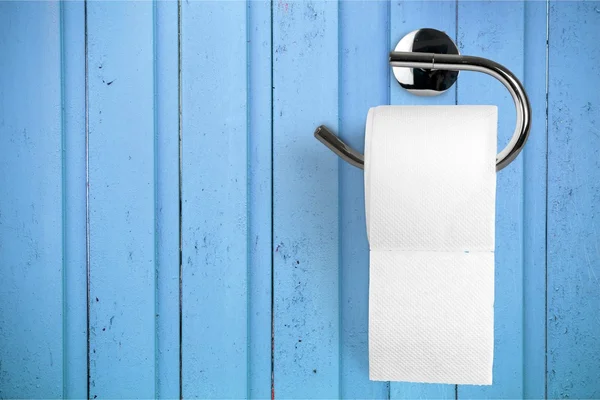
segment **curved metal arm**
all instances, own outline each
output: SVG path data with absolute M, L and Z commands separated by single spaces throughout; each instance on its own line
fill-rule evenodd
M 407 67 L 427 69 L 435 69 L 459 71 L 461 70 L 482 72 L 492 76 L 501 82 L 511 94 L 516 107 L 516 127 L 512 137 L 508 144 L 496 157 L 496 170 L 500 171 L 516 158 L 525 144 L 529 135 L 531 120 L 531 108 L 525 91 L 520 81 L 504 66 L 485 58 L 469 56 L 442 54 L 402 52 L 391 52 L 389 60 L 391 65 L 395 67 Z M 320 126 L 314 133 L 315 137 L 347 162 L 359 168 L 364 168 L 364 156 L 351 148 L 324 126 Z

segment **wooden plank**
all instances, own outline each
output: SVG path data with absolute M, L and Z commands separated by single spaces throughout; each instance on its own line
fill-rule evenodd
M 597 89 L 600 85 L 600 48 L 597 41 L 600 36 L 600 2 L 551 2 L 549 13 L 549 79 L 548 230 L 548 302 L 547 329 L 548 351 L 548 398 L 600 398 L 600 319 L 598 311 L 600 307 L 600 235 L 600 132 L 598 128 L 600 103 Z
M 547 58 L 546 54 L 547 46 L 547 6 L 545 2 L 525 2 L 525 31 L 524 54 L 525 60 L 524 83 L 532 109 L 532 126 L 529 139 L 523 151 L 524 185 L 523 280 L 524 290 L 523 305 L 524 309 L 523 344 L 523 398 L 546 398 L 545 389 L 546 368 L 545 364 L 546 344 L 545 316 L 546 302 L 546 241 L 547 151 L 546 98 Z
M 523 157 L 519 157 L 498 174 L 496 207 L 495 336 L 493 386 L 458 386 L 458 398 L 523 398 L 523 202 Z M 508 2 L 480 2 L 458 1 L 458 40 L 460 53 L 489 58 L 506 66 L 522 80 L 524 69 L 524 5 L 522 1 Z M 459 104 L 490 104 L 498 106 L 498 149 L 502 149 L 513 134 L 515 123 L 514 105 L 509 93 L 498 81 L 484 74 L 466 72 L 459 75 L 457 99 Z
M 153 62 L 153 4 L 148 2 L 88 2 L 87 7 L 89 179 L 90 290 L 89 297 L 90 323 L 90 398 L 155 397 L 155 262 L 155 126 Z
M 245 2 L 200 2 L 181 2 L 182 56 L 182 238 L 182 299 L 183 303 L 182 350 L 183 398 L 242 398 L 247 396 L 248 323 L 247 312 L 248 287 L 247 198 L 248 131 L 247 126 L 247 7 Z
M 156 297 L 157 313 L 156 317 L 157 353 L 156 372 L 157 398 L 180 398 L 180 339 L 179 268 L 180 262 L 179 243 L 179 84 L 178 3 L 173 1 L 160 1 L 154 3 L 154 38 L 155 66 L 154 77 L 155 81 L 156 153 L 156 214 L 157 266 Z
M 340 297 L 341 327 L 340 348 L 341 398 L 388 399 L 389 383 L 369 381 L 368 334 L 369 249 L 366 233 L 363 172 L 343 161 L 340 165 L 340 201 Z M 340 3 L 339 23 L 340 29 L 340 85 L 339 89 L 340 135 L 344 141 L 362 152 L 364 147 L 365 121 L 368 108 L 389 103 L 389 68 L 387 57 L 389 50 L 389 6 L 387 2 L 348 1 Z M 364 26 L 373 27 L 365 31 Z
M 393 50 L 400 39 L 413 30 L 424 28 L 433 28 L 446 32 L 451 38 L 455 39 L 456 33 L 456 2 L 443 1 L 409 2 L 391 2 L 390 39 L 389 50 Z M 455 385 L 404 383 L 391 382 L 390 387 L 390 399 L 415 399 L 440 398 L 449 399 L 455 397 Z M 444 93 L 435 97 L 420 97 L 412 95 L 400 87 L 393 75 L 392 69 L 390 67 L 388 71 L 391 77 L 390 94 L 390 104 L 422 105 L 455 104 L 456 100 L 456 86 Z
M 59 397 L 63 396 L 63 286 L 63 255 L 61 115 L 60 8 L 58 2 L 1 2 L 0 8 L 0 182 L 0 299 L 0 398 L 24 397 L 28 398 Z
M 274 267 L 274 377 L 276 398 L 339 398 L 339 271 L 338 267 L 339 243 L 338 236 L 338 159 L 311 135 L 318 125 L 325 124 L 337 132 L 338 108 L 338 7 L 337 2 L 298 2 L 281 0 L 273 4 L 273 57 L 274 115 L 273 128 L 274 190 L 273 195 Z
M 64 334 L 63 350 L 64 368 L 63 396 L 67 398 L 86 398 L 88 394 L 88 382 L 87 341 L 88 337 L 87 304 L 86 218 L 86 152 L 85 119 L 85 8 L 84 2 L 62 2 L 61 7 L 63 121 L 63 192 L 64 254 L 63 326 Z
M 248 383 L 248 398 L 269 398 L 271 394 L 271 355 L 272 341 L 271 337 L 272 263 L 272 127 L 271 30 L 271 1 L 256 0 L 247 3 L 249 16 L 248 38 L 249 48 L 248 77 L 249 81 L 248 104 L 248 191 L 249 227 L 248 231 L 249 271 L 248 280 L 249 302 L 248 322 L 249 326 Z

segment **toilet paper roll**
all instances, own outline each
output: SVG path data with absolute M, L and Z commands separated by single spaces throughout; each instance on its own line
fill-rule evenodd
M 370 247 L 369 332 L 369 354 L 370 376 L 371 380 L 466 384 L 492 384 L 493 346 L 494 260 L 497 108 L 493 106 L 383 106 L 370 109 L 367 120 L 365 143 L 365 197 L 368 236 Z

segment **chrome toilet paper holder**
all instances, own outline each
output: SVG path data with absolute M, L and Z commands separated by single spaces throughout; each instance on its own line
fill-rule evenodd
M 454 41 L 443 32 L 434 29 L 426 28 L 411 32 L 400 40 L 394 51 L 390 52 L 389 61 L 397 80 L 403 88 L 416 95 L 429 96 L 441 94 L 452 86 L 458 78 L 458 71 L 475 71 L 490 75 L 500 81 L 509 91 L 514 101 L 516 112 L 516 126 L 512 137 L 507 145 L 496 157 L 496 170 L 500 171 L 514 160 L 523 148 L 528 138 L 531 121 L 531 107 L 523 86 L 511 71 L 500 64 L 485 58 L 472 56 L 460 55 Z M 321 124 L 314 132 L 316 138 L 340 157 L 355 167 L 364 169 L 364 156 L 346 144 L 328 128 Z

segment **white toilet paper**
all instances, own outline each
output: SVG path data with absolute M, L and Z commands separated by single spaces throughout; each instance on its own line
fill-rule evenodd
M 491 384 L 493 357 L 494 252 L 494 230 L 496 174 L 495 169 L 497 110 L 496 106 L 383 106 L 370 109 L 367 120 L 365 146 L 365 181 L 367 228 L 370 246 L 369 335 L 370 378 L 374 380 L 464 384 Z

